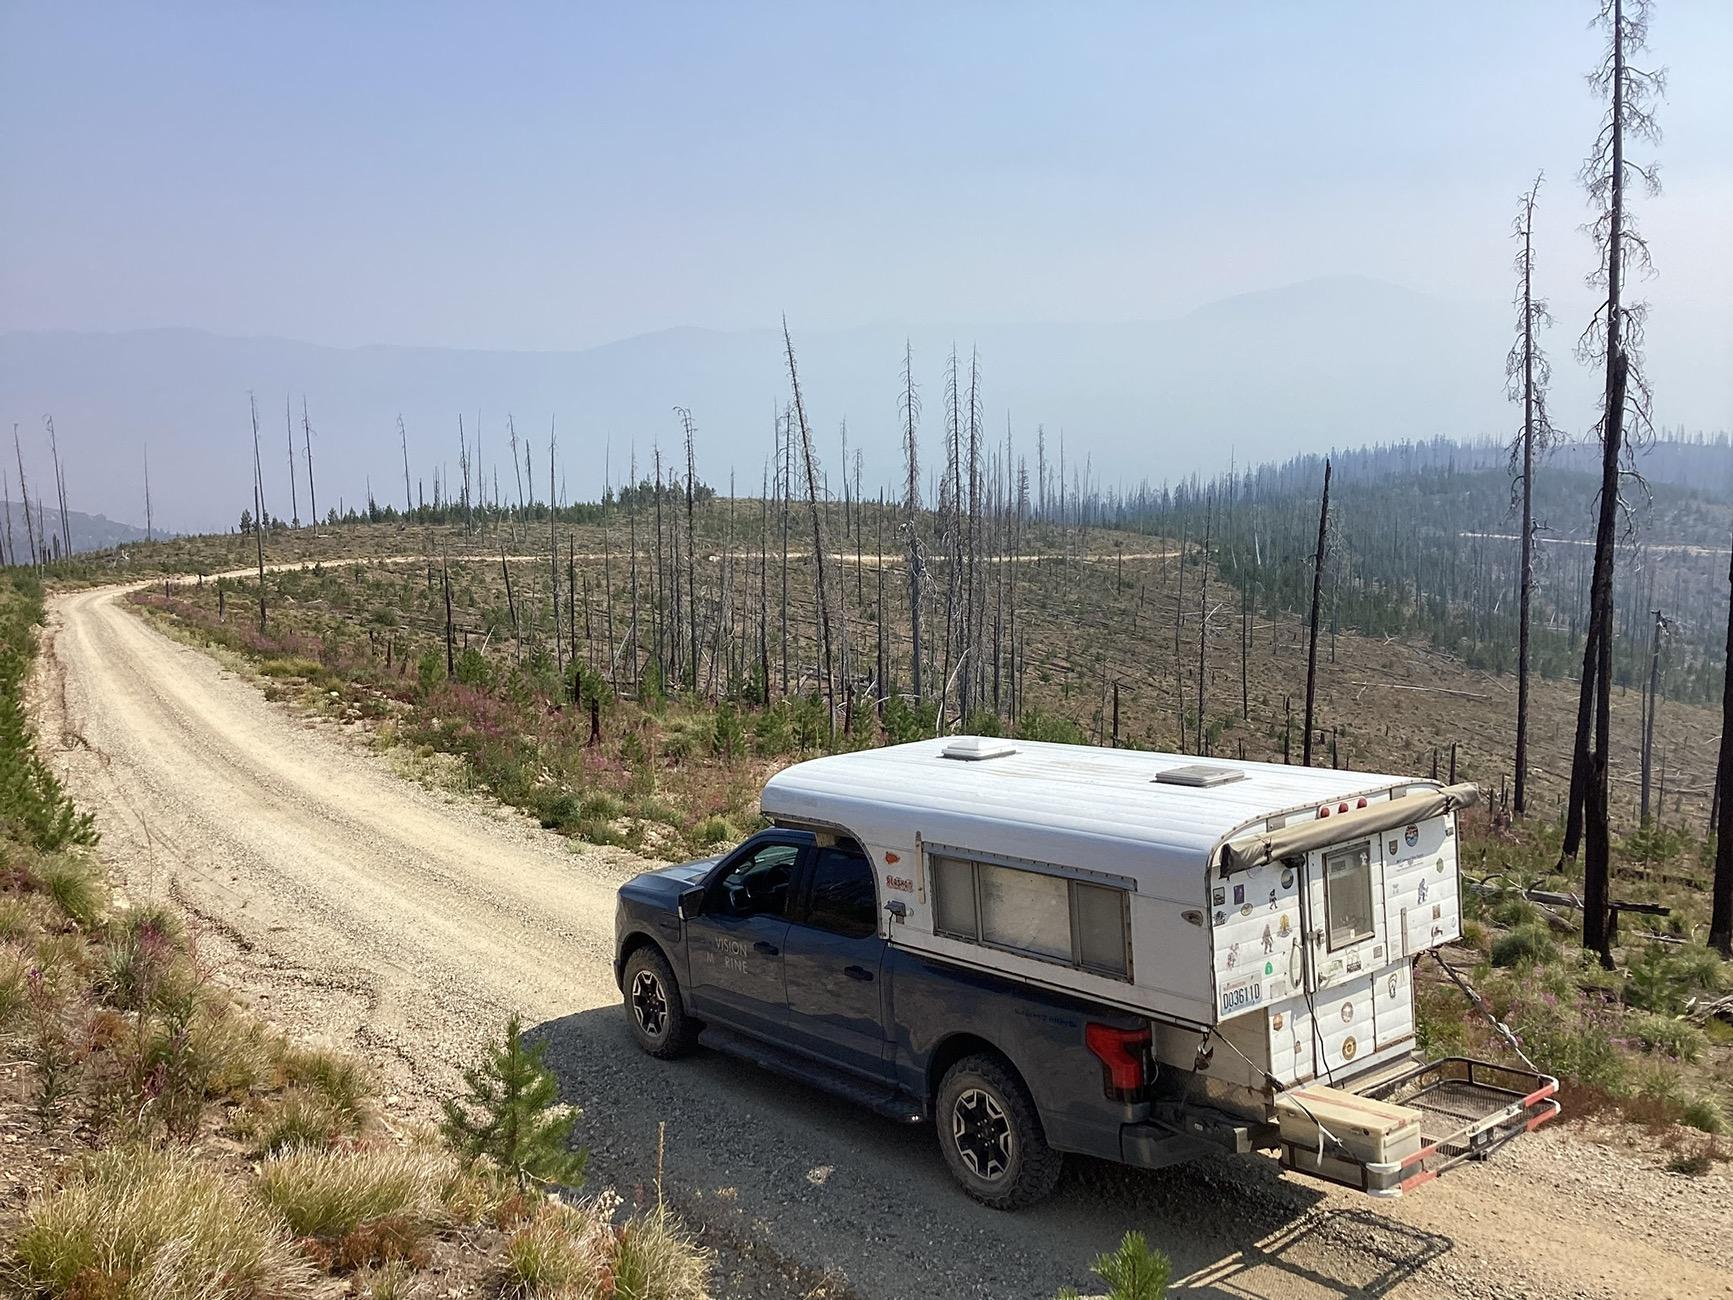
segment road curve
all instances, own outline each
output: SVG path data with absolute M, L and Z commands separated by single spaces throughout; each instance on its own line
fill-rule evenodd
M 271 704 L 251 681 L 146 624 L 113 586 L 55 596 L 33 693 L 42 743 L 79 802 L 96 814 L 105 853 L 135 892 L 171 896 L 200 918 L 223 975 L 274 1016 L 357 1046 L 391 1078 L 411 1078 L 434 1095 L 453 1086 L 457 1066 L 515 1009 L 534 1025 L 570 1099 L 584 1107 L 583 1133 L 600 1174 L 625 1187 L 652 1175 L 658 1122 L 667 1121 L 667 1179 L 683 1208 L 725 1245 L 723 1296 L 805 1295 L 828 1270 L 834 1294 L 885 1300 L 913 1297 L 1049 1298 L 1063 1284 L 1087 1284 L 1087 1261 L 1135 1227 L 1173 1257 L 1178 1290 L 1223 1296 L 1733 1296 L 1720 1244 L 1733 1237 L 1733 1183 L 1724 1166 L 1698 1180 L 1665 1175 L 1655 1159 L 1564 1131 L 1540 1134 L 1397 1203 L 1380 1204 L 1280 1175 L 1268 1159 L 1215 1160 L 1151 1175 L 1074 1160 L 1052 1202 L 1012 1217 L 974 1206 L 951 1185 L 928 1130 L 903 1128 L 709 1053 L 671 1065 L 640 1057 L 625 1036 L 610 968 L 614 888 L 634 867 L 622 854 L 581 850 L 510 811 L 408 782 L 344 728 Z

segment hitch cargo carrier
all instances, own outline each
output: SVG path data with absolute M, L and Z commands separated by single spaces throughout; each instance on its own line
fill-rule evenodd
M 1541 1125 L 1559 1114 L 1558 1081 L 1551 1076 L 1462 1057 L 1450 1057 L 1379 1077 L 1360 1088 L 1349 1090 L 1315 1086 L 1290 1090 L 1277 1100 L 1283 1166 L 1385 1198 L 1400 1196 L 1466 1160 L 1483 1159 L 1510 1140 Z

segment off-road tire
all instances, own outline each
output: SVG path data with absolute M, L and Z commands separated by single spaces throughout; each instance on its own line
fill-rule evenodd
M 970 1196 L 993 1209 L 1014 1210 L 1036 1203 L 1052 1191 L 1060 1176 L 1064 1157 L 1048 1145 L 1036 1108 L 1025 1086 L 1008 1063 L 996 1055 L 978 1054 L 962 1059 L 948 1069 L 937 1092 L 936 1119 L 940 1148 L 953 1175 Z
M 696 1039 L 698 1025 L 685 1013 L 677 980 L 664 955 L 653 945 L 645 944 L 632 952 L 626 963 L 623 981 L 623 1000 L 628 1026 L 634 1039 L 643 1051 L 659 1059 L 673 1059 L 688 1053 Z

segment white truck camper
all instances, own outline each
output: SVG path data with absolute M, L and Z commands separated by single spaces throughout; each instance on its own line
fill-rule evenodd
M 1170 1104 L 1155 1110 L 1174 1130 L 1233 1151 L 1276 1150 L 1285 1167 L 1382 1196 L 1401 1195 L 1462 1160 L 1479 1157 L 1558 1114 L 1556 1079 L 1460 1057 L 1426 1061 L 1416 1052 L 1413 972 L 1418 956 L 1460 937 L 1457 810 L 1476 801 L 1475 787 L 1400 776 L 967 736 L 832 756 L 797 764 L 768 780 L 761 809 L 775 824 L 853 839 L 873 859 L 884 935 L 896 946 L 1141 1016 L 1149 1023 L 1147 1067 L 1167 1081 Z

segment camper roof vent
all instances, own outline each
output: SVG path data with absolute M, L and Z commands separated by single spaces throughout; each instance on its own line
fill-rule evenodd
M 1197 788 L 1208 788 L 1227 784 L 1245 779 L 1245 773 L 1237 769 L 1205 764 L 1186 764 L 1162 770 L 1154 778 L 1154 782 Z
M 942 751 L 943 757 L 965 761 L 977 761 L 1004 757 L 1016 753 L 1016 748 L 1010 741 L 999 738 L 976 736 L 961 736 L 952 740 Z

